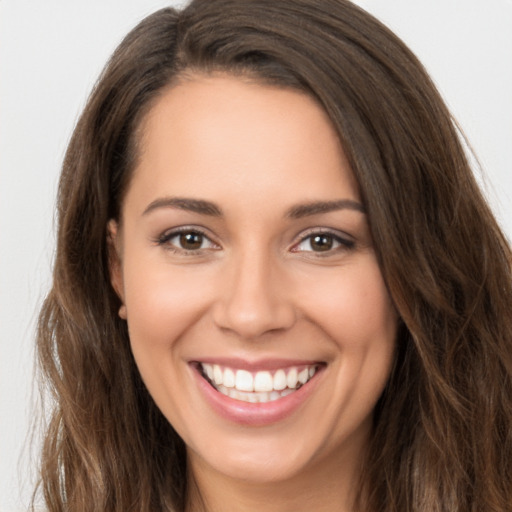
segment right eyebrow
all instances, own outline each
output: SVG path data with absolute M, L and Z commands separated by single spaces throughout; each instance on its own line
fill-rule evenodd
M 339 199 L 341 200 L 327 201 L 319 201 L 296 205 L 289 209 L 286 215 L 287 217 L 295 219 L 326 213 L 339 210 L 347 209 L 356 211 L 365 214 L 364 206 L 359 202 L 351 199 Z
M 222 216 L 222 210 L 214 203 L 205 200 L 177 197 L 162 197 L 151 202 L 145 209 L 142 214 L 144 216 L 157 209 L 162 208 L 172 208 L 184 210 L 204 215 L 219 217 Z

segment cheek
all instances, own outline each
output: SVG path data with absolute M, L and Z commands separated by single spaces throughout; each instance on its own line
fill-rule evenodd
M 325 405 L 325 412 L 337 417 L 343 410 L 343 416 L 348 423 L 338 425 L 337 429 L 354 428 L 370 416 L 388 380 L 394 357 L 398 316 L 390 298 L 377 263 L 371 261 L 367 264 L 342 272 L 324 287 L 324 292 L 317 295 L 324 298 L 316 302 L 314 309 L 317 324 L 322 326 L 337 354 L 333 359 L 334 379 L 332 386 L 334 400 Z
M 211 285 L 211 278 L 196 269 L 193 273 L 185 268 L 176 270 L 169 265 L 155 264 L 150 261 L 144 263 L 142 260 L 138 262 L 125 261 L 125 299 L 130 337 L 134 352 L 143 349 L 166 350 L 172 345 L 178 342 L 182 333 L 199 319 L 207 307 L 209 294 L 207 290 Z
M 198 322 L 207 307 L 209 293 L 206 289 L 213 285 L 204 272 L 190 272 L 186 268 L 176 269 L 164 264 L 140 258 L 136 261 L 125 260 L 124 268 L 125 302 L 127 310 L 127 320 L 131 349 L 141 376 L 151 395 L 160 409 L 172 424 L 181 425 L 181 414 L 176 411 L 184 411 L 188 406 L 181 393 L 175 393 L 176 389 L 185 390 L 187 375 L 183 361 L 187 359 L 186 353 L 188 344 L 184 342 L 186 334 L 198 328 Z
M 343 350 L 358 352 L 365 352 L 371 348 L 392 347 L 395 339 L 397 320 L 397 315 L 386 288 L 379 268 L 373 257 L 368 256 L 362 263 L 352 267 L 341 268 L 339 272 L 331 274 L 325 278 L 310 282 L 307 287 L 308 304 L 305 308 L 311 316 Z

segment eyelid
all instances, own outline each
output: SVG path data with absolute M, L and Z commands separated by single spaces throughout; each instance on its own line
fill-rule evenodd
M 295 237 L 295 240 L 289 250 L 296 253 L 311 253 L 318 257 L 327 257 L 337 253 L 354 249 L 355 245 L 355 241 L 353 237 L 342 231 L 330 228 L 322 227 L 314 227 L 303 231 Z M 222 249 L 221 247 L 204 227 L 193 225 L 185 225 L 167 229 L 153 239 L 155 244 L 173 252 L 191 255 L 199 255 L 206 251 Z M 171 239 L 185 233 L 195 233 L 199 234 L 210 243 L 210 247 L 194 249 L 187 249 L 179 247 L 177 244 L 170 244 Z M 320 235 L 331 236 L 338 245 L 325 251 L 319 251 L 299 249 L 297 247 L 309 238 Z
M 169 250 L 186 254 L 199 254 L 206 250 L 217 250 L 220 248 L 219 244 L 214 241 L 209 233 L 204 228 L 194 225 L 187 225 L 183 226 L 179 226 L 174 228 L 170 228 L 164 231 L 154 239 L 154 243 Z M 202 248 L 195 250 L 188 250 L 169 243 L 173 238 L 185 233 L 197 233 L 204 237 L 214 247 Z
M 338 230 L 322 227 L 316 227 L 314 228 L 310 228 L 300 233 L 296 238 L 297 239 L 293 244 L 291 248 L 291 252 L 304 253 L 314 253 L 316 257 L 329 256 L 344 250 L 352 250 L 355 246 L 355 240 L 348 234 Z M 315 235 L 325 235 L 332 236 L 335 241 L 339 244 L 339 246 L 325 251 L 314 251 L 298 250 L 297 248 L 299 245 Z

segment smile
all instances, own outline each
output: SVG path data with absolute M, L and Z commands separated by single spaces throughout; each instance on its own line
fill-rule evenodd
M 296 366 L 269 371 L 262 371 L 252 372 L 242 369 L 223 367 L 217 364 L 200 363 L 199 367 L 203 376 L 218 392 L 235 400 L 251 403 L 265 403 L 278 400 L 295 392 L 312 379 L 318 369 L 318 365 L 310 365 Z

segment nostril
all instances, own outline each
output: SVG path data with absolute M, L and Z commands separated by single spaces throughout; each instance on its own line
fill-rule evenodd
M 237 333 L 240 336 L 247 339 L 255 339 L 266 333 L 280 331 L 288 329 L 295 323 L 295 316 L 292 306 L 283 304 L 279 305 L 273 304 L 251 304 L 239 302 L 217 307 L 214 316 L 215 322 L 219 328 Z
M 289 329 L 295 323 L 295 315 L 292 297 L 290 297 L 290 288 L 283 283 L 283 269 L 276 269 L 271 255 L 260 247 L 252 247 L 234 256 L 230 262 L 229 269 L 223 277 L 222 290 L 214 307 L 214 320 L 218 327 L 224 330 L 235 332 L 239 336 L 246 339 L 255 339 L 266 333 Z

